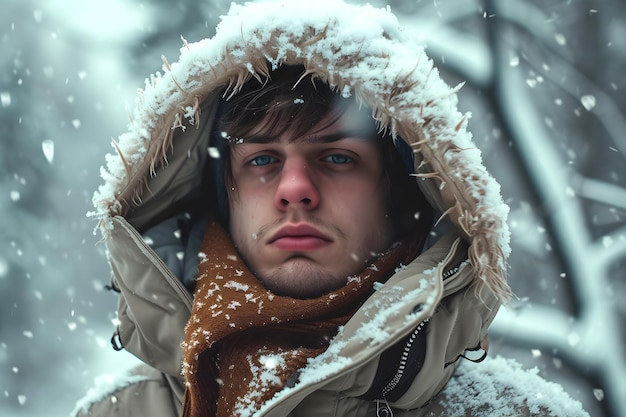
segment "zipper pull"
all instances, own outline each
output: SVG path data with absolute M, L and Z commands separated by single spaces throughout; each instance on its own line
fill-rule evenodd
M 386 399 L 384 399 L 384 403 L 381 402 L 381 400 L 376 400 L 376 410 L 377 408 L 376 415 L 378 417 L 393 417 L 393 412 Z

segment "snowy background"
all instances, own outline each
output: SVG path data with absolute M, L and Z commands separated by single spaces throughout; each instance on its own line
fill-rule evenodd
M 505 198 L 511 207 L 510 225 L 513 233 L 510 281 L 518 299 L 499 315 L 491 333 L 492 353 L 517 358 L 528 367 L 538 367 L 544 377 L 560 383 L 596 417 L 624 417 L 626 408 L 626 200 L 626 3 L 620 0 L 395 0 L 388 3 L 408 28 L 429 45 L 429 51 L 450 84 L 468 81 L 460 95 L 461 110 L 473 112 L 470 128 L 489 168 L 502 185 Z M 183 35 L 189 42 L 213 35 L 216 21 L 228 8 L 228 1 L 184 1 L 0 0 L 0 275 L 0 416 L 67 416 L 97 378 L 104 381 L 115 363 L 124 368 L 133 359 L 110 348 L 116 297 L 104 289 L 110 274 L 92 221 L 85 217 L 111 140 L 125 129 L 137 89 L 149 73 L 160 70 L 162 55 L 175 62 Z

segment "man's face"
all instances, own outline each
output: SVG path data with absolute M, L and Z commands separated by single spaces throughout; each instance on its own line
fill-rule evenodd
M 374 123 L 366 119 L 355 109 L 350 109 L 333 123 L 321 129 L 314 127 L 301 137 L 291 137 L 289 129 L 278 138 L 270 140 L 252 135 L 241 143 L 234 145 L 231 154 L 232 183 L 229 188 L 230 228 L 232 238 L 242 257 L 265 286 L 274 293 L 299 298 L 315 297 L 345 285 L 350 277 L 360 272 L 372 257 L 387 249 L 391 242 L 391 228 L 386 216 L 386 208 L 382 183 L 382 162 L 376 144 L 363 133 L 363 123 Z

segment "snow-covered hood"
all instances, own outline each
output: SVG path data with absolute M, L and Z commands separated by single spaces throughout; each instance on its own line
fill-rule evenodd
M 202 102 L 224 90 L 234 91 L 250 78 L 268 72 L 267 64 L 302 64 L 310 71 L 371 108 L 376 119 L 413 146 L 416 157 L 416 172 L 424 180 L 420 184 L 435 207 L 456 224 L 471 243 L 470 256 L 478 277 L 503 299 L 509 295 L 505 280 L 506 260 L 510 252 L 508 228 L 506 222 L 509 208 L 502 200 L 499 185 L 487 171 L 467 129 L 469 114 L 458 113 L 456 93 L 459 87 L 451 88 L 444 82 L 421 46 L 408 38 L 391 11 L 368 6 L 354 7 L 334 0 L 321 0 L 316 2 L 262 1 L 241 6 L 234 4 L 217 28 L 215 37 L 194 43 L 185 43 L 178 62 L 170 64 L 164 60 L 162 73 L 153 74 L 141 90 L 129 129 L 114 145 L 118 155 L 107 155 L 107 167 L 101 172 L 105 182 L 93 196 L 95 211 L 90 214 L 99 219 L 104 237 L 111 226 L 110 217 L 119 215 L 133 219 L 139 229 L 165 210 L 156 203 L 161 199 L 172 205 L 185 197 L 171 176 L 160 182 L 160 171 L 182 169 L 185 176 L 178 177 L 183 184 L 198 181 L 201 175 L 192 176 L 189 166 L 197 170 L 203 169 L 189 162 L 193 158 L 204 160 L 209 157 L 205 147 L 200 149 L 205 155 L 192 155 L 200 146 L 194 143 L 192 149 L 182 149 L 176 144 L 188 129 L 211 128 L 200 124 Z M 270 3 L 279 3 L 278 7 L 268 7 Z M 212 111 L 210 104 L 204 111 Z
M 509 293 L 505 282 L 506 258 L 510 251 L 506 218 L 509 210 L 502 200 L 499 186 L 482 164 L 481 153 L 475 146 L 467 129 L 469 115 L 458 113 L 456 90 L 444 82 L 421 46 L 408 37 L 391 11 L 369 7 L 354 7 L 334 0 L 322 0 L 314 2 L 263 1 L 242 6 L 234 5 L 218 26 L 215 37 L 194 43 L 185 43 L 178 62 L 170 64 L 164 60 L 163 72 L 152 75 L 141 90 L 128 132 L 120 136 L 115 145 L 117 155 L 107 155 L 107 167 L 101 172 L 105 182 L 93 196 L 95 210 L 91 215 L 99 219 L 102 232 L 106 236 L 111 226 L 110 217 L 122 215 L 140 230 L 185 197 L 201 178 L 199 162 L 208 158 L 208 131 L 185 135 L 190 130 L 210 129 L 210 113 L 215 106 L 215 95 L 234 91 L 250 78 L 268 72 L 267 64 L 302 64 L 310 71 L 371 108 L 376 119 L 413 146 L 416 156 L 416 172 L 426 180 L 419 182 L 433 205 L 455 223 L 471 243 L 470 256 L 478 277 L 504 299 Z M 188 144 L 189 136 L 205 142 Z
M 194 204 L 194 197 L 201 191 L 206 162 L 210 157 L 209 139 L 218 100 L 223 96 L 234 92 L 252 77 L 265 76 L 275 65 L 301 64 L 310 72 L 371 109 L 375 119 L 414 149 L 418 183 L 434 208 L 452 223 L 468 244 L 469 278 L 478 298 L 488 292 L 490 322 L 500 303 L 509 297 L 509 288 L 506 282 L 506 258 L 509 253 L 509 233 L 506 223 L 508 208 L 502 201 L 498 184 L 488 173 L 467 129 L 468 115 L 457 111 L 457 88 L 451 88 L 442 80 L 422 47 L 409 38 L 390 11 L 369 6 L 356 7 L 332 0 L 302 2 L 273 0 L 233 6 L 218 26 L 215 37 L 194 43 L 184 43 L 179 60 L 171 64 L 164 60 L 162 72 L 151 76 L 142 90 L 128 130 L 113 144 L 117 154 L 107 156 L 107 166 L 101 170 L 105 181 L 92 198 L 96 210 L 89 214 L 98 219 L 101 232 L 108 246 L 113 271 L 124 297 L 155 307 L 149 312 L 122 305 L 120 320 L 129 320 L 133 329 L 143 321 L 161 323 L 150 333 L 128 330 L 130 340 L 141 352 L 145 361 L 171 375 L 179 373 L 180 343 L 183 339 L 183 326 L 191 308 L 191 296 L 167 267 L 143 241 L 140 233 L 171 216 L 182 207 Z M 436 298 L 429 297 L 433 309 L 445 292 L 442 288 Z M 119 279 L 127 269 L 135 272 L 133 279 Z

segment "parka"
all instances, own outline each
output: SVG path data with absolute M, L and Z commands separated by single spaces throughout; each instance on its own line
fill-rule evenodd
M 89 214 L 97 220 L 112 271 L 111 287 L 119 291 L 118 326 L 114 338 L 116 347 L 132 353 L 145 364 L 122 376 L 116 387 L 78 402 L 75 413 L 81 416 L 180 416 L 186 387 L 183 371 L 183 339 L 194 302 L 193 288 L 204 227 L 196 212 L 211 158 L 219 158 L 210 142 L 218 103 L 233 94 L 251 77 L 262 79 L 280 65 L 302 65 L 306 71 L 371 110 L 372 117 L 398 141 L 405 141 L 413 151 L 415 179 L 439 218 L 426 249 L 408 265 L 399 265 L 392 277 L 380 285 L 331 341 L 328 349 L 301 368 L 297 379 L 259 407 L 240 408 L 238 416 L 284 417 L 289 416 L 516 416 L 523 415 L 578 416 L 588 415 L 563 389 L 503 358 L 487 359 L 489 327 L 500 307 L 511 295 L 506 279 L 506 260 L 510 252 L 506 205 L 502 200 L 499 185 L 486 169 L 467 129 L 469 115 L 458 112 L 456 90 L 445 83 L 420 44 L 411 39 L 389 9 L 350 5 L 338 0 L 307 2 L 271 0 L 232 6 L 211 38 L 183 45 L 177 63 L 163 62 L 162 72 L 151 75 L 140 95 L 128 130 L 113 144 L 116 154 L 108 155 L 102 173 L 104 183 L 93 196 L 95 210 Z

